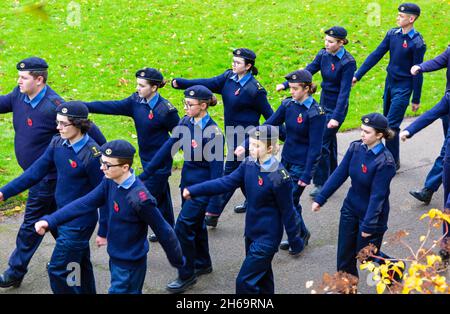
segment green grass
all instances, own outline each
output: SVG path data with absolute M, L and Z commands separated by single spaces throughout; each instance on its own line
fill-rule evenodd
M 249 47 L 257 53 L 256 65 L 260 71 L 258 78 L 268 91 L 269 99 L 275 110 L 287 93 L 275 93 L 275 85 L 283 80 L 284 74 L 308 64 L 323 45 L 323 30 L 333 25 L 342 25 L 348 29 L 350 43 L 345 47 L 353 54 L 359 66 L 380 42 L 389 28 L 394 27 L 399 1 L 378 0 L 381 10 L 381 22 L 379 26 L 367 26 L 368 5 L 374 1 L 300 1 L 296 0 L 270 1 L 157 0 L 115 1 L 76 1 L 81 6 L 81 23 L 78 28 L 66 24 L 68 0 L 47 1 L 45 9 L 49 16 L 49 20 L 43 20 L 30 13 L 15 13 L 17 1 L 1 1 L 0 6 L 0 27 L 2 31 L 0 42 L 0 94 L 7 94 L 16 84 L 16 62 L 33 54 L 45 58 L 49 64 L 49 84 L 67 100 L 94 100 L 121 99 L 129 96 L 135 89 L 135 70 L 145 66 L 159 68 L 167 79 L 178 76 L 190 78 L 217 76 L 230 66 L 232 48 Z M 342 130 L 358 127 L 361 114 L 382 110 L 382 95 L 388 56 L 374 67 L 352 91 L 349 112 Z M 429 59 L 444 51 L 448 43 L 447 27 L 450 10 L 446 0 L 417 1 L 424 13 L 415 26 L 423 35 L 428 47 L 425 58 Z M 15 160 L 13 145 L 13 132 L 10 114 L 0 115 L 0 185 L 4 184 L 22 172 Z M 108 139 L 126 139 L 136 144 L 134 125 L 129 118 L 93 115 L 93 119 L 101 128 Z M 425 75 L 421 113 L 436 103 L 442 95 L 445 87 L 445 72 L 441 71 Z M 182 112 L 182 93 L 168 86 L 160 91 L 162 95 L 170 100 Z M 211 109 L 212 117 L 223 126 L 223 109 L 220 105 Z M 31 4 L 35 1 L 21 1 L 21 5 Z M 320 74 L 313 79 L 320 84 Z

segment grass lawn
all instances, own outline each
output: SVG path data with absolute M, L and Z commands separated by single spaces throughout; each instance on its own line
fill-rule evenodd
M 382 0 L 378 1 L 301 1 L 295 0 L 272 1 L 152 0 L 118 1 L 56 0 L 45 3 L 46 20 L 22 8 L 36 1 L 0 1 L 0 26 L 2 33 L 0 40 L 0 95 L 10 92 L 16 84 L 17 72 L 15 66 L 19 60 L 34 55 L 44 58 L 49 64 L 49 84 L 66 100 L 94 100 L 121 99 L 129 96 L 135 89 L 135 71 L 144 66 L 160 68 L 166 79 L 179 76 L 190 78 L 215 76 L 230 68 L 232 49 L 242 47 L 252 48 L 257 54 L 256 65 L 260 72 L 258 78 L 267 91 L 274 110 L 289 92 L 275 93 L 275 85 L 283 80 L 284 75 L 309 63 L 323 46 L 323 30 L 334 25 L 344 26 L 348 31 L 349 43 L 346 47 L 361 65 L 365 58 L 380 42 L 389 28 L 394 27 L 399 1 Z M 349 112 L 342 130 L 358 127 L 361 114 L 382 110 L 382 96 L 388 56 L 374 67 L 352 91 Z M 421 6 L 422 14 L 415 27 L 421 32 L 428 47 L 425 58 L 430 59 L 444 51 L 448 44 L 447 26 L 450 7 L 447 0 L 415 1 Z M 0 116 L 0 186 L 22 173 L 15 160 L 13 145 L 13 132 L 10 113 Z M 92 119 L 99 125 L 108 139 L 125 139 L 137 144 L 133 123 L 129 118 L 93 115 Z M 425 75 L 420 113 L 428 109 L 441 98 L 445 87 L 445 70 Z M 169 85 L 159 91 L 182 112 L 182 91 L 174 90 Z M 220 104 L 209 112 L 219 124 L 223 124 L 223 110 Z M 380 10 L 379 23 L 373 18 L 376 8 Z M 76 10 L 78 5 L 81 15 L 77 26 Z M 315 75 L 315 83 L 321 83 L 320 75 Z

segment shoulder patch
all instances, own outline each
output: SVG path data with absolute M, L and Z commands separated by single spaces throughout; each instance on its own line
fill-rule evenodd
M 258 82 L 256 82 L 256 87 L 257 85 L 258 90 L 264 90 L 264 87 Z
M 177 110 L 174 105 L 173 105 L 168 101 L 167 100 L 166 105 L 169 111 L 175 111 Z
M 92 153 L 94 157 L 98 157 L 102 154 L 101 153 L 97 147 L 98 146 L 92 146 L 91 149 Z
M 291 177 L 290 176 L 286 169 L 279 169 L 278 172 L 280 173 L 282 180 L 287 180 Z
M 417 35 L 413 40 L 414 45 L 415 43 L 416 48 L 420 48 L 426 45 L 425 44 L 425 43 L 421 34 L 420 33 L 416 33 Z
M 50 98 L 50 101 L 56 106 L 57 106 L 61 105 L 63 101 L 61 99 L 57 98 Z

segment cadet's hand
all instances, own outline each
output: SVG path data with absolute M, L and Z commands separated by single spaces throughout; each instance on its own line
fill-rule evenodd
M 410 132 L 406 130 L 402 131 L 401 131 L 399 135 L 399 136 L 404 143 L 408 138 L 410 134 Z
M 319 211 L 321 206 L 317 202 L 313 202 L 312 205 L 312 210 L 313 212 L 317 212 Z
M 276 87 L 276 91 L 278 92 L 285 89 L 285 86 L 282 84 L 277 84 Z
M 308 184 L 300 180 L 298 180 L 298 185 L 302 187 L 306 187 Z
M 361 236 L 364 238 L 370 237 L 372 234 L 364 233 L 366 232 L 361 232 Z
M 327 125 L 327 128 L 331 129 L 336 128 L 339 126 L 339 122 L 338 121 L 334 119 L 330 119 L 330 120 Z
M 245 154 L 245 148 L 243 146 L 239 146 L 235 149 L 234 154 L 238 157 L 239 157 Z
M 352 82 L 352 87 L 354 87 L 358 81 L 356 77 L 353 77 Z
M 186 188 L 184 188 L 183 191 L 183 198 L 187 200 L 190 200 L 191 198 L 191 196 L 189 190 Z
M 35 226 L 35 232 L 42 236 L 45 235 L 46 232 L 48 228 L 48 222 L 44 220 L 39 220 L 41 221 L 36 222 L 34 226 Z
M 412 75 L 416 75 L 419 74 L 420 70 L 421 70 L 420 66 L 416 65 L 415 65 L 411 67 L 410 72 Z
M 420 104 L 418 104 L 412 103 L 411 106 L 412 106 L 412 110 L 413 112 L 417 112 L 420 106 Z
M 106 246 L 107 244 L 107 239 L 103 237 L 97 236 L 95 241 L 97 246 L 97 247 Z
M 174 88 L 178 88 L 179 87 L 176 80 L 174 78 L 172 81 L 172 85 Z
M 0 194 L 0 201 L 4 201 L 3 193 L 1 191 Z

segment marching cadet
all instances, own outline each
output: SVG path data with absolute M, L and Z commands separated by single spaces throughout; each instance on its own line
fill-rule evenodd
M 187 186 L 223 176 L 223 149 L 224 141 L 223 136 L 216 124 L 208 113 L 208 107 L 216 105 L 217 99 L 209 89 L 201 85 L 195 85 L 184 90 L 185 98 L 184 102 L 187 115 L 182 119 L 170 138 L 155 155 L 139 177 L 145 180 L 155 172 L 160 164 L 180 148 L 184 151 L 184 162 L 181 174 L 180 192 Z M 180 242 L 186 261 L 185 266 L 178 269 L 178 278 L 167 285 L 167 291 L 174 293 L 181 293 L 196 283 L 198 276 L 212 272 L 211 258 L 209 253 L 207 228 L 205 222 L 205 212 L 215 212 L 221 204 L 220 195 L 212 198 L 206 197 L 200 197 L 189 200 L 182 200 L 182 207 L 175 225 L 175 231 Z M 206 147 L 211 147 L 210 152 Z
M 300 203 L 300 198 L 305 188 L 311 182 L 313 166 L 320 156 L 323 135 L 326 122 L 326 117 L 324 111 L 312 96 L 318 87 L 312 82 L 312 74 L 307 70 L 298 70 L 289 74 L 285 77 L 289 84 L 290 91 L 292 96 L 283 100 L 279 108 L 264 124 L 277 126 L 286 125 L 286 139 L 283 148 L 281 162 L 292 178 L 293 203 L 299 215 L 301 223 L 301 236 L 306 246 L 310 237 L 310 233 L 307 228 L 302 217 L 302 207 Z M 282 241 L 280 248 L 286 250 L 290 247 L 288 241 Z
M 440 117 L 446 115 L 450 118 L 450 46 L 448 46 L 445 52 L 433 59 L 417 65 L 414 65 L 411 69 L 411 73 L 414 75 L 418 75 L 423 72 L 431 72 L 447 67 L 447 76 L 446 91 L 442 99 L 431 109 L 422 115 L 400 133 L 400 136 L 403 141 L 411 137 Z M 444 198 L 444 207 L 448 209 L 450 206 L 450 200 L 449 196 L 450 190 L 450 151 L 449 142 L 447 138 L 446 144 L 445 155 L 443 164 L 444 166 L 443 174 Z M 448 263 L 450 259 L 450 253 L 445 249 L 441 249 L 439 253 L 441 256 L 444 262 Z M 443 243 L 447 243 L 450 239 L 449 230 L 450 226 L 444 221 L 443 231 L 446 236 Z
M 267 99 L 267 92 L 255 78 L 258 73 L 255 63 L 256 55 L 252 50 L 245 48 L 240 48 L 233 51 L 232 69 L 227 70 L 222 75 L 207 79 L 191 79 L 175 78 L 172 82 L 173 88 L 185 89 L 194 85 L 204 85 L 214 93 L 222 94 L 224 108 L 224 124 L 227 141 L 228 152 L 224 170 L 224 175 L 229 174 L 238 167 L 243 158 L 238 158 L 234 153 L 238 145 L 242 143 L 244 139 L 240 139 L 237 133 L 238 129 L 231 133 L 227 132 L 227 127 L 235 128 L 242 127 L 243 132 L 245 128 L 257 126 L 262 114 L 266 120 L 274 113 Z M 222 206 L 219 211 L 216 212 L 217 216 L 207 216 L 207 224 L 214 227 L 217 225 L 217 219 L 232 196 L 234 191 L 224 194 Z M 244 204 L 236 206 L 234 210 L 237 213 L 243 213 L 246 209 L 246 201 Z M 245 197 L 245 190 L 242 190 Z
M 336 169 L 338 162 L 337 155 L 337 133 L 339 129 L 344 121 L 348 111 L 350 93 L 353 75 L 356 70 L 356 63 L 354 58 L 344 47 L 348 42 L 346 29 L 339 26 L 335 26 L 325 31 L 325 47 L 319 51 L 312 63 L 308 64 L 305 69 L 314 75 L 320 70 L 322 76 L 320 105 L 326 113 L 326 127 L 324 133 L 320 158 L 315 168 L 313 179 L 315 187 L 309 194 L 313 197 L 319 193 L 321 188 L 330 175 Z M 289 88 L 289 82 L 287 81 L 282 84 L 277 85 L 277 91 Z
M 114 101 L 104 101 L 86 102 L 90 112 L 113 115 L 121 115 L 131 117 L 134 121 L 137 135 L 139 150 L 139 154 L 143 168 L 149 163 L 158 150 L 169 138 L 169 133 L 178 123 L 180 119 L 176 108 L 167 100 L 159 94 L 159 88 L 164 87 L 166 83 L 161 72 L 153 68 L 144 68 L 136 72 L 137 92 L 122 100 Z M 147 188 L 157 201 L 157 205 L 166 221 L 173 227 L 174 225 L 174 215 L 168 180 L 171 174 L 172 166 L 172 159 L 170 155 L 155 173 L 144 182 Z M 158 240 L 153 233 L 149 238 L 153 243 Z
M 312 211 L 318 211 L 342 184 L 350 177 L 351 181 L 351 186 L 341 208 L 339 227 L 337 258 L 337 270 L 351 274 L 358 277 L 356 257 L 359 251 L 371 243 L 380 250 L 384 233 L 387 229 L 387 224 L 389 212 L 389 205 L 390 183 L 396 172 L 395 167 L 395 162 L 391 154 L 382 143 L 382 139 L 388 140 L 393 137 L 393 132 L 388 126 L 387 118 L 378 113 L 371 113 L 362 117 L 361 134 L 361 140 L 352 142 L 342 161 L 327 181 L 322 190 L 314 199 L 312 206 Z M 384 254 L 378 253 L 385 258 L 390 258 Z
M 384 102 L 383 114 L 386 116 L 389 122 L 389 127 L 395 131 L 395 135 L 393 139 L 385 143 L 392 154 L 396 163 L 396 169 L 400 169 L 399 130 L 412 94 L 412 111 L 416 112 L 420 106 L 420 102 L 423 79 L 422 73 L 414 76 L 410 73 L 411 66 L 422 62 L 426 50 L 426 46 L 420 33 L 414 29 L 414 24 L 419 17 L 421 12 L 419 6 L 413 3 L 403 3 L 398 7 L 397 24 L 400 28 L 394 28 L 388 31 L 385 37 L 381 43 L 367 58 L 355 74 L 353 81 L 354 85 L 374 66 L 375 66 L 389 50 L 390 58 L 387 68 L 387 73 L 383 98 Z
M 26 190 L 41 181 L 52 169 L 56 167 L 56 189 L 55 198 L 57 207 L 60 208 L 93 190 L 102 180 L 103 174 L 99 167 L 100 148 L 97 143 L 86 134 L 92 124 L 88 118 L 88 109 L 80 102 L 73 101 L 64 103 L 56 108 L 57 114 L 57 128 L 60 134 L 55 136 L 45 152 L 21 175 L 0 189 L 0 200 L 5 200 Z M 56 244 L 48 269 L 51 289 L 55 293 L 96 293 L 95 282 L 90 256 L 89 241 L 97 223 L 98 217 L 96 210 L 92 211 L 66 224 L 59 226 Z M 81 276 L 81 285 L 68 286 L 67 278 L 71 271 L 66 268 L 71 261 L 80 264 Z M 100 230 L 98 234 L 103 234 L 104 230 Z
M 18 86 L 9 94 L 0 96 L 0 113 L 13 112 L 13 126 L 15 131 L 14 144 L 16 157 L 21 168 L 26 171 L 46 150 L 53 138 L 58 132 L 55 126 L 55 122 L 57 114 L 55 110 L 64 100 L 47 84 L 48 72 L 48 66 L 45 60 L 37 57 L 30 57 L 19 62 L 16 67 L 18 71 Z M 53 212 L 56 208 L 55 198 L 56 172 L 53 167 L 45 177 L 29 189 L 25 211 L 24 220 L 17 234 L 16 247 L 9 259 L 9 267 L 0 277 L 0 287 L 4 288 L 13 286 L 19 287 L 26 273 L 29 262 L 42 241 L 42 237 L 38 236 L 34 231 L 33 225 L 43 215 Z M 97 127 L 93 124 L 89 132 L 92 139 L 100 145 L 107 141 Z
M 147 265 L 147 254 L 149 250 L 149 244 L 147 240 L 148 226 L 155 232 L 171 264 L 177 268 L 182 266 L 184 262 L 179 242 L 172 228 L 164 219 L 156 206 L 156 202 L 143 183 L 136 177 L 132 168 L 135 149 L 131 144 L 123 140 L 114 140 L 101 146 L 101 168 L 105 176 L 99 185 L 88 194 L 72 202 L 50 215 L 45 216 L 35 224 L 35 229 L 38 234 L 43 235 L 47 229 L 53 230 L 63 224 L 93 212 L 95 208 L 105 206 L 106 210 L 99 213 L 107 217 L 101 220 L 102 224 L 101 229 L 105 230 L 107 240 L 99 243 L 107 245 L 107 250 L 110 257 L 109 265 L 111 276 L 111 285 L 109 289 L 110 294 L 118 293 L 141 294 L 146 273 Z
M 303 250 L 303 242 L 299 235 L 300 225 L 292 200 L 292 180 L 287 171 L 275 158 L 277 149 L 278 131 L 276 127 L 264 124 L 249 131 L 250 155 L 241 163 L 237 169 L 230 174 L 221 178 L 189 186 L 184 189 L 183 197 L 188 200 L 210 195 L 216 195 L 227 191 L 231 191 L 244 184 L 247 194 L 248 205 L 245 222 L 245 240 L 246 256 L 236 279 L 236 294 L 274 294 L 274 281 L 272 267 L 272 260 L 277 250 L 283 235 L 283 224 L 286 230 L 290 247 L 289 254 L 296 255 Z

